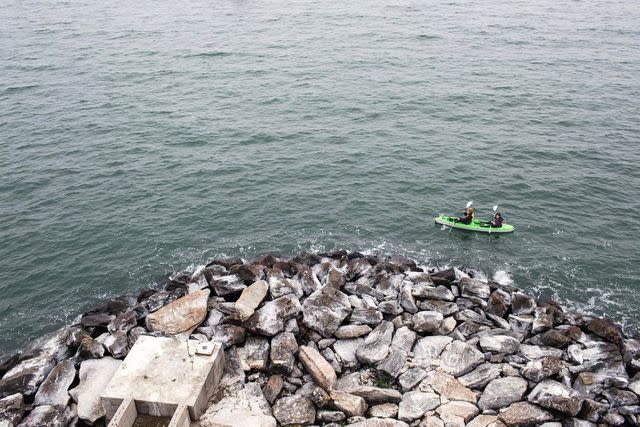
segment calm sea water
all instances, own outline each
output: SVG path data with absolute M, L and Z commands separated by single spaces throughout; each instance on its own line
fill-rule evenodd
M 102 298 L 142 288 L 171 271 L 184 269 L 218 256 L 250 257 L 269 250 L 283 253 L 340 248 L 407 254 L 429 265 L 475 268 L 538 294 L 556 295 L 565 305 L 612 317 L 633 329 L 640 321 L 640 256 L 637 243 L 640 226 L 634 220 L 640 210 L 640 9 L 636 0 L 444 1 L 234 1 L 177 3 L 166 1 L 104 2 L 6 0 L 0 10 L 0 354 L 8 354 L 32 338 L 61 325 Z M 448 231 L 432 223 L 438 212 L 459 212 L 470 199 L 486 215 L 496 202 L 517 233 L 503 238 Z

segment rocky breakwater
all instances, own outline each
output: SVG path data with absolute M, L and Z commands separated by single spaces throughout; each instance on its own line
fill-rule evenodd
M 240 259 L 215 260 L 196 272 L 176 275 L 160 290 L 147 289 L 136 297 L 124 296 L 80 316 L 77 322 L 36 341 L 0 365 L 0 426 L 99 425 L 105 422 L 98 396 L 140 334 L 169 335 L 222 343 L 226 349 L 226 367 L 222 382 L 196 426 L 354 425 L 359 426 L 544 426 L 640 425 L 640 340 L 629 338 L 611 321 L 565 311 L 554 301 L 539 301 L 511 286 L 479 280 L 457 270 L 433 271 L 404 258 L 367 256 L 357 253 L 338 252 L 327 254 L 304 254 L 291 258 L 263 255 L 248 263 Z

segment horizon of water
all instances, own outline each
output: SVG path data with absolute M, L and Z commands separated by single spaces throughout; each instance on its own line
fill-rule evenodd
M 409 2 L 378 0 L 356 4 L 317 0 L 192 2 L 180 6 L 166 1 L 124 3 L 7 1 L 0 11 L 0 238 L 0 356 L 15 351 L 31 339 L 66 323 L 100 300 L 144 288 L 168 274 L 224 256 L 251 258 L 266 251 L 292 255 L 302 251 L 343 249 L 408 255 L 424 265 L 470 268 L 505 279 L 537 295 L 551 295 L 570 308 L 610 317 L 634 332 L 640 320 L 638 226 L 633 214 L 640 209 L 640 30 L 640 9 L 632 0 Z M 511 236 L 488 236 L 445 230 L 432 222 L 439 213 L 457 213 L 472 199 L 480 216 L 488 216 L 494 203 L 517 231 Z

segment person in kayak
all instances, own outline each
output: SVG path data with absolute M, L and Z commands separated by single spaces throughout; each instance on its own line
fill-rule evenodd
M 459 216 L 458 221 L 464 224 L 471 224 L 474 218 L 474 213 L 473 208 L 466 208 L 464 214 L 465 212 L 465 217 L 460 217 Z
M 494 215 L 494 219 L 495 220 L 491 221 L 491 227 L 494 228 L 498 228 L 502 227 L 503 219 L 500 213 L 498 212 L 497 211 Z

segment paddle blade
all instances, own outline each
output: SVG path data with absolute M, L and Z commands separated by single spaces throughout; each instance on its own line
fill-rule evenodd
M 494 212 L 497 211 L 498 205 L 497 204 L 493 206 L 493 210 Z
M 472 205 L 473 201 L 470 201 L 466 204 L 466 208 L 468 208 Z

